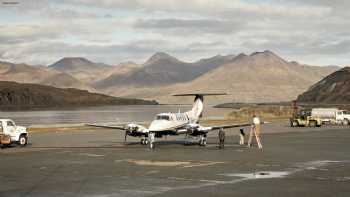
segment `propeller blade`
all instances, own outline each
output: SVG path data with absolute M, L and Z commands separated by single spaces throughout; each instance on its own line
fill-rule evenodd
M 125 132 L 125 137 L 124 142 L 128 141 L 127 140 L 127 136 L 128 132 L 126 130 Z

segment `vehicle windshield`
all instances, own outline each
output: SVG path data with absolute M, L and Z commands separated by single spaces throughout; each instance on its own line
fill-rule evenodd
M 311 116 L 311 111 L 309 110 L 303 110 L 299 112 L 299 115 L 302 116 Z
M 157 115 L 156 118 L 156 120 L 169 120 L 169 116 L 165 115 Z
M 343 114 L 350 115 L 350 112 L 349 111 L 345 111 L 344 109 Z
M 13 122 L 9 121 L 7 121 L 7 126 L 15 126 Z

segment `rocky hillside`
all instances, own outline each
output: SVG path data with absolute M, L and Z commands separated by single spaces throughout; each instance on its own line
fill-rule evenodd
M 18 109 L 22 108 L 63 107 L 93 106 L 100 105 L 117 105 L 154 104 L 158 104 L 154 101 L 148 101 L 136 99 L 132 99 L 120 98 L 104 95 L 103 94 L 89 93 L 88 91 L 75 89 L 71 88 L 67 89 L 55 88 L 50 86 L 46 86 L 35 84 L 22 84 L 14 82 L 0 81 L 0 109 Z
M 339 104 L 350 103 L 350 67 L 345 67 L 329 75 L 314 85 L 307 91 L 300 95 L 297 99 L 299 102 L 314 103 L 320 103 Z

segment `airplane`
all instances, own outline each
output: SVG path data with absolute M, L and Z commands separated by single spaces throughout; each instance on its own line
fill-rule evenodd
M 163 136 L 176 135 L 184 135 L 196 137 L 199 137 L 199 142 L 198 142 L 200 146 L 206 146 L 207 142 L 207 134 L 211 131 L 222 129 L 240 127 L 246 127 L 251 125 L 251 123 L 239 124 L 224 125 L 218 126 L 212 126 L 206 127 L 199 124 L 199 121 L 202 116 L 204 107 L 204 96 L 209 96 L 228 95 L 224 93 L 203 93 L 199 94 L 195 93 L 193 94 L 177 94 L 172 96 L 193 96 L 195 97 L 192 109 L 189 111 L 181 113 L 180 112 L 174 113 L 163 113 L 157 114 L 154 120 L 153 120 L 148 128 L 139 124 L 129 123 L 123 126 L 121 125 L 116 126 L 110 125 L 88 124 L 88 126 L 100 127 L 105 128 L 116 129 L 125 131 L 125 143 L 128 136 L 137 137 L 141 137 L 141 144 L 145 145 L 149 144 L 150 148 L 154 147 L 154 138 L 162 138 Z

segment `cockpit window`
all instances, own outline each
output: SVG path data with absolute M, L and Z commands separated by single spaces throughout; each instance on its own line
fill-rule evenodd
M 170 120 L 169 116 L 163 115 L 157 115 L 156 118 L 156 120 L 168 120 L 169 121 Z

